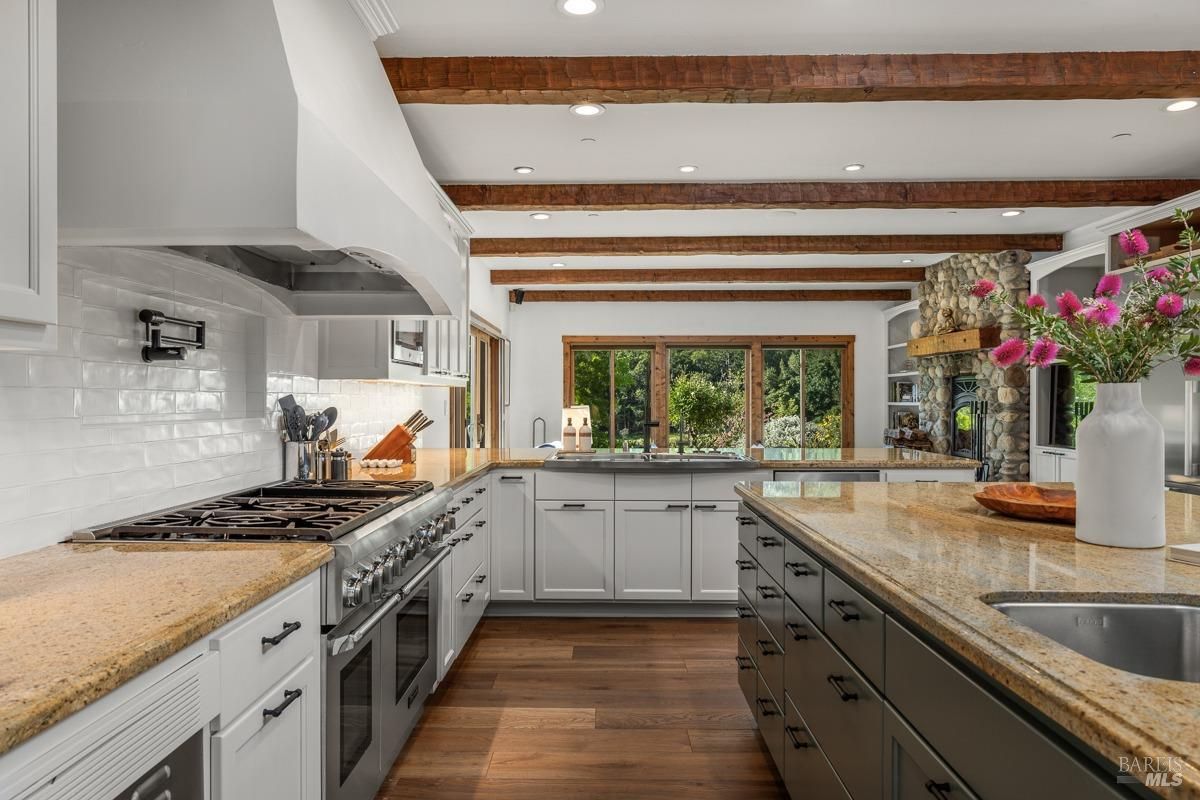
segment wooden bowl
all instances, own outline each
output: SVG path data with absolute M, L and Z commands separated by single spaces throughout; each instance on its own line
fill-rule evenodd
M 1002 515 L 1043 522 L 1074 523 L 1076 518 L 1076 494 L 1074 490 L 1047 488 L 1027 483 L 1003 483 L 990 485 L 973 496 L 980 505 Z

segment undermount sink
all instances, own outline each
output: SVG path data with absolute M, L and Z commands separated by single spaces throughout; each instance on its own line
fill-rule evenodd
M 691 469 L 749 469 L 757 466 L 758 462 L 735 453 L 720 452 L 702 453 L 674 453 L 662 451 L 649 452 L 606 452 L 584 453 L 561 452 L 543 462 L 547 468 L 580 469 L 668 469 L 676 466 Z
M 1012 601 L 989 604 L 1016 621 L 1083 655 L 1108 666 L 1149 677 L 1200 683 L 1200 607 L 1183 605 L 1163 604 Z

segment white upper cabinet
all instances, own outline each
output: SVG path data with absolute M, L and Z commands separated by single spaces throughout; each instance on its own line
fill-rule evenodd
M 48 325 L 57 321 L 57 209 L 56 0 L 3 0 L 0 4 L 0 132 L 0 244 L 0 347 L 40 347 Z

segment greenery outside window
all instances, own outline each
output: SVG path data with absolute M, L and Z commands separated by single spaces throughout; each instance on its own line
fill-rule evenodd
M 765 347 L 763 351 L 764 371 L 763 391 L 764 409 L 764 444 L 769 447 L 833 448 L 842 446 L 842 354 L 835 348 L 789 348 Z
M 572 351 L 573 396 L 568 399 L 570 405 L 587 405 L 591 410 L 590 424 L 592 428 L 593 447 L 598 450 L 620 449 L 624 446 L 643 448 L 645 423 L 650 417 L 650 367 L 652 349 L 606 349 L 580 348 Z M 578 427 L 583 421 L 578 419 L 573 421 Z

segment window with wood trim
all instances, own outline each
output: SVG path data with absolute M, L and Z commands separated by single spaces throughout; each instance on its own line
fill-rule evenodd
M 760 444 L 770 447 L 853 447 L 854 399 L 854 336 L 620 337 L 563 336 L 564 405 L 586 405 L 591 409 L 594 446 L 598 449 L 642 449 L 647 429 L 657 447 L 688 450 L 711 449 L 742 449 Z M 646 428 L 647 423 L 658 421 L 658 427 Z

